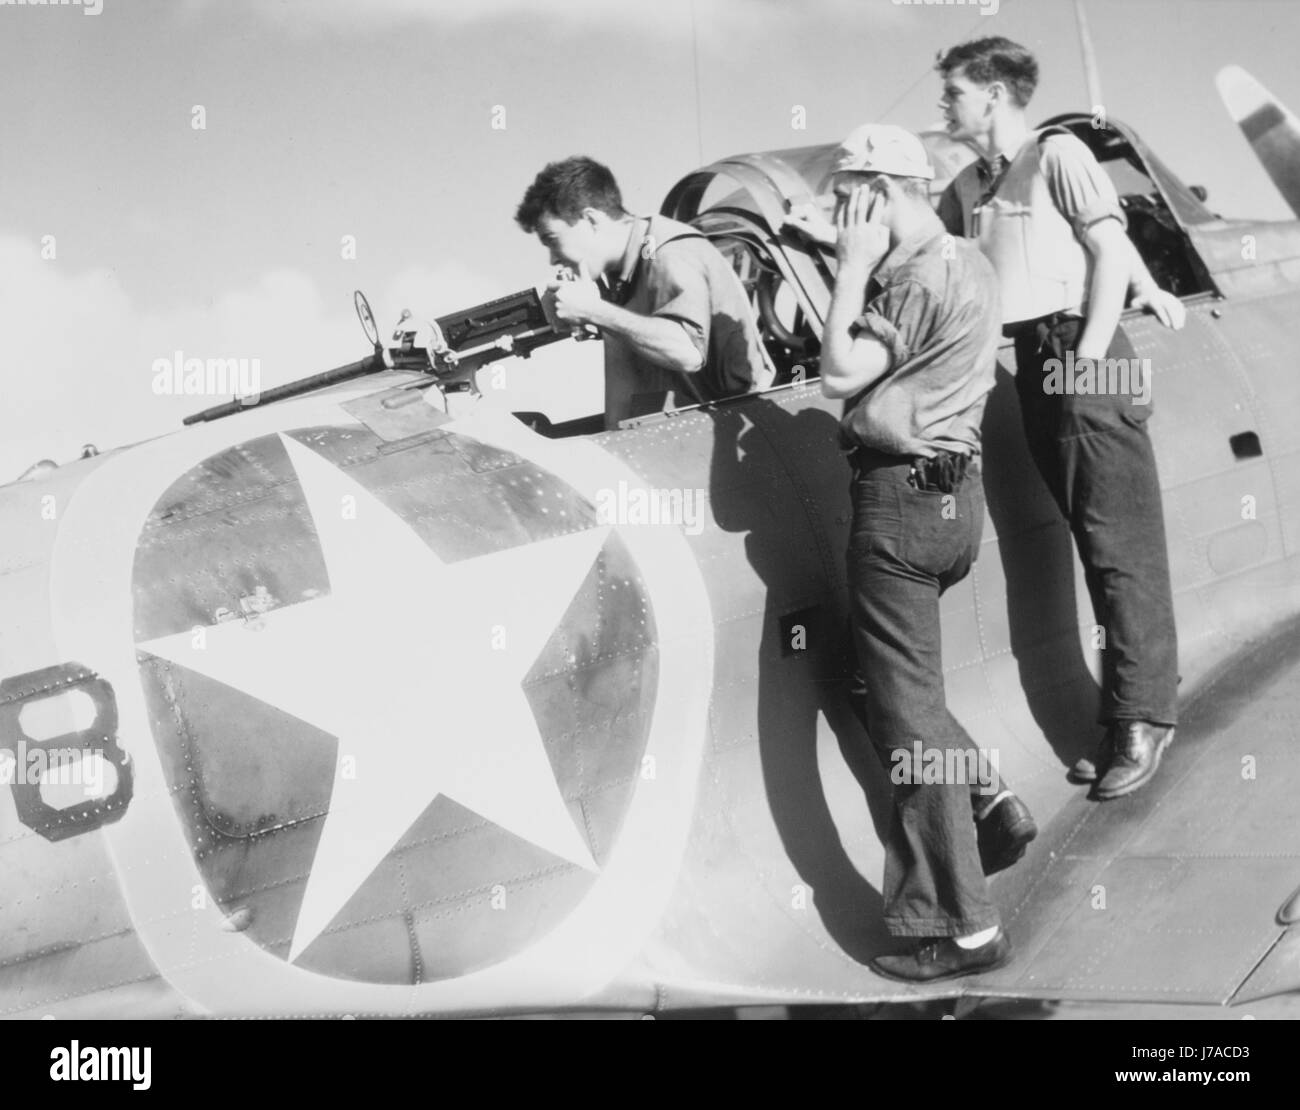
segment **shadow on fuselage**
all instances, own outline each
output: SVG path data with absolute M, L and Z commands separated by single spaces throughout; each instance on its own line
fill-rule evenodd
M 999 364 L 996 385 L 988 399 L 982 427 L 982 468 L 987 511 L 998 537 L 998 553 L 1006 586 L 1006 602 L 1011 652 L 1016 661 L 1022 691 L 1034 721 L 1064 769 L 1093 748 L 1101 729 L 1095 724 L 1100 692 L 1083 655 L 1078 633 L 1078 601 L 1075 588 L 1073 538 L 1028 452 L 1013 377 Z
M 784 648 L 788 630 L 782 626 L 791 595 L 789 546 L 814 544 L 813 525 L 805 515 L 786 520 L 756 509 L 754 499 L 737 492 L 771 480 L 774 468 L 849 483 L 849 472 L 836 447 L 837 419 L 816 406 L 794 410 L 768 400 L 752 399 L 739 406 L 722 406 L 711 413 L 715 428 L 710 482 L 713 513 L 721 529 L 744 533 L 747 560 L 767 590 L 757 662 L 758 746 L 767 798 L 777 832 L 829 935 L 851 957 L 863 961 L 895 945 L 881 923 L 882 897 L 847 855 L 828 805 L 817 759 L 818 714 L 824 716 L 862 793 L 878 837 L 884 844 L 892 812 L 891 786 L 884 768 L 849 704 L 848 691 L 855 655 L 841 600 L 827 595 L 817 607 L 808 657 L 795 666 Z M 998 558 L 1005 581 L 1010 647 L 1029 714 L 1064 769 L 1095 743 L 1098 690 L 1079 643 L 1072 539 L 1026 449 L 1012 377 L 1001 368 L 985 414 L 983 470 L 987 509 L 999 538 L 996 554 L 986 549 L 981 556 Z M 811 444 L 827 454 L 817 464 L 793 451 Z M 846 552 L 837 549 L 829 556 L 842 561 Z
M 806 657 L 796 660 L 786 654 L 782 599 L 790 595 L 787 548 L 814 543 L 807 517 L 785 520 L 755 509 L 755 500 L 734 493 L 768 478 L 771 467 L 798 466 L 783 450 L 796 443 L 823 443 L 847 485 L 849 473 L 836 448 L 837 421 L 830 413 L 812 407 L 793 412 L 769 401 L 756 400 L 714 411 L 715 433 L 710 482 L 714 517 L 725 531 L 744 532 L 747 560 L 767 589 L 758 654 L 758 747 L 767 797 L 777 832 L 827 931 L 847 955 L 864 962 L 893 944 L 883 925 L 881 894 L 860 872 L 845 851 L 827 802 L 817 759 L 818 714 L 824 716 L 835 736 L 844 759 L 861 788 L 879 838 L 888 830 L 892 808 L 890 784 L 848 702 L 847 692 L 854 654 L 849 629 L 827 597 L 812 620 Z

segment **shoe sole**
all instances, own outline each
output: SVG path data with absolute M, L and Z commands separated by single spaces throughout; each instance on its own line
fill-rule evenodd
M 895 975 L 877 967 L 874 962 L 869 963 L 870 970 L 880 977 L 893 981 L 918 986 L 926 986 L 959 978 L 981 974 L 1003 968 L 1012 961 L 1013 951 L 1009 946 L 1007 951 L 998 959 L 984 965 L 955 971 L 942 975 L 924 979 L 917 979 Z
M 1175 731 L 1172 727 L 1167 735 L 1157 746 L 1151 766 L 1146 774 L 1121 788 L 1105 792 L 1098 790 L 1094 792 L 1098 801 L 1114 800 L 1128 795 L 1143 787 L 1153 778 L 1158 770 L 1163 753 L 1173 741 Z

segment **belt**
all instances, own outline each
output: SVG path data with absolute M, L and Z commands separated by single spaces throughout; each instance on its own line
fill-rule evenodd
M 1071 313 L 1059 311 L 1037 318 L 1005 324 L 1002 328 L 1002 334 L 1004 338 L 1015 339 L 1025 335 L 1032 335 L 1038 332 L 1039 327 L 1051 328 L 1066 320 L 1076 320 L 1083 324 L 1083 318 Z
M 868 448 L 860 447 L 849 454 L 851 464 L 857 472 L 887 466 L 908 464 L 910 468 L 908 479 L 909 484 L 920 491 L 952 493 L 958 490 L 967 473 L 970 463 L 970 457 L 964 454 L 938 449 L 934 457 L 892 455 Z

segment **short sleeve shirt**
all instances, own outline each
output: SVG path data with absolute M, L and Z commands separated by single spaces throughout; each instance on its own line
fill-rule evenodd
M 680 323 L 702 358 L 701 370 L 690 375 L 658 367 L 641 356 L 631 344 L 614 334 L 605 335 L 606 428 L 615 428 L 620 420 L 744 393 L 768 384 L 757 331 L 747 297 L 730 265 L 710 242 L 689 226 L 657 215 L 633 224 L 620 276 L 611 283 L 612 300 L 641 315 L 673 319 Z
M 1106 218 L 1114 218 L 1127 227 L 1126 218 L 1113 183 L 1091 152 L 1081 141 L 1068 133 L 1051 131 L 1039 137 L 1039 168 L 1045 179 L 1054 204 L 1079 238 L 1092 225 Z M 993 192 L 1009 164 L 1005 156 L 999 155 L 990 160 L 978 159 L 963 169 L 943 193 L 937 210 L 940 220 L 952 235 L 972 236 L 972 211 L 963 211 L 961 196 L 963 192 L 972 197 Z M 958 187 L 958 178 L 977 177 L 982 188 L 963 190 Z
M 939 449 L 977 455 L 984 405 L 995 380 L 1000 314 L 996 274 L 974 243 L 931 229 L 898 243 L 877 269 L 867 287 L 865 309 L 854 325 L 856 335 L 869 334 L 890 350 L 892 368 L 886 376 L 846 403 L 839 436 L 843 449 L 866 447 L 892 454 L 933 456 Z

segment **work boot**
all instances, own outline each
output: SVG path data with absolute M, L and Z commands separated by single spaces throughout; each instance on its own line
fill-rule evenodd
M 1107 772 L 1113 753 L 1113 738 L 1118 725 L 1111 725 L 1099 741 L 1092 756 L 1081 756 L 1067 773 L 1067 780 L 1077 784 L 1089 784 L 1095 782 Z
M 1145 785 L 1156 773 L 1162 754 L 1173 738 L 1174 728 L 1143 721 L 1123 721 L 1113 725 L 1113 753 L 1109 768 L 1093 790 L 1097 800 L 1110 800 L 1130 794 Z
M 904 982 L 929 983 L 991 970 L 1004 966 L 1011 958 L 1011 947 L 1005 932 L 1001 928 L 993 938 L 979 948 L 971 949 L 962 948 L 950 937 L 926 939 L 919 941 L 914 951 L 908 954 L 879 956 L 870 961 L 871 969 L 883 977 Z
M 992 875 L 1011 866 L 1024 856 L 1027 847 L 1037 834 L 1037 827 L 1026 805 L 1015 794 L 1007 793 L 992 809 L 977 820 L 977 842 L 984 875 Z

